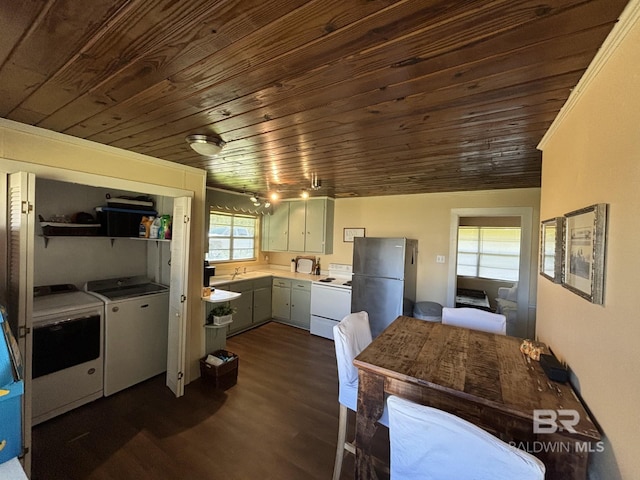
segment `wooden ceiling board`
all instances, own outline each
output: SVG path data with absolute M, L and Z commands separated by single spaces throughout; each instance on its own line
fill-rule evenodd
M 216 125 L 217 129 L 222 132 L 231 130 L 231 128 L 224 128 L 225 118 L 245 123 L 241 116 L 243 112 L 248 112 L 255 115 L 254 111 L 250 110 L 264 105 L 265 109 L 272 110 L 271 105 L 282 105 L 287 106 L 295 104 L 295 98 L 305 98 L 305 92 L 298 90 L 300 83 L 300 78 L 292 78 L 292 79 L 276 82 L 276 85 L 288 86 L 293 85 L 289 88 L 273 88 L 271 85 L 267 92 L 263 95 L 259 95 L 259 100 L 253 101 L 251 105 L 246 105 L 246 97 L 237 100 L 233 99 L 227 104 L 223 104 L 217 107 L 218 112 L 211 116 L 211 112 L 207 112 L 210 118 L 217 120 Z M 343 64 L 336 64 L 329 74 L 327 79 L 318 78 L 321 72 L 314 70 L 309 77 L 327 88 L 324 89 L 336 92 L 336 95 L 340 95 L 340 91 L 334 85 L 339 75 L 344 74 L 344 78 L 350 80 L 349 85 L 349 91 L 353 93 L 355 84 L 352 72 Z M 389 63 L 384 56 L 377 63 L 380 69 L 373 72 L 372 81 L 376 83 L 371 88 L 379 89 L 384 87 L 389 84 L 400 82 L 407 75 L 399 69 L 389 69 Z M 174 113 L 175 118 L 185 123 L 188 119 L 185 119 L 188 110 L 194 106 L 190 104 L 184 106 L 184 108 L 180 108 L 173 104 L 170 107 L 165 104 L 161 104 L 159 109 L 153 112 L 159 122 L 171 121 L 173 119 L 167 116 L 168 110 Z M 244 80 L 248 82 L 250 78 L 254 77 L 262 80 L 268 72 L 261 70 L 252 70 L 251 74 Z M 266 117 L 273 118 L 279 116 L 277 112 L 265 111 L 260 116 L 260 121 Z M 275 98 L 269 99 L 268 94 L 277 94 L 281 92 L 286 93 L 286 97 Z M 388 78 L 382 77 L 382 69 L 386 70 L 387 74 L 397 72 L 397 76 Z M 132 137 L 128 144 L 123 144 L 123 148 L 128 148 L 133 145 L 134 140 Z M 241 84 L 237 82 L 234 85 L 234 93 L 239 94 L 238 88 Z M 412 72 L 414 76 L 420 75 L 420 70 L 414 67 L 415 72 Z M 184 90 L 180 89 L 176 89 L 175 94 L 184 94 Z M 421 44 L 429 44 L 430 39 L 422 39 Z M 149 124 L 148 129 L 155 129 L 158 125 Z M 216 90 L 220 89 L 224 90 L 224 84 L 216 86 Z M 370 61 L 366 66 L 367 70 L 373 68 Z M 126 131 L 122 135 L 130 135 L 134 132 Z M 245 105 L 240 104 L 241 100 L 245 100 Z M 257 95 L 253 94 L 251 99 L 253 100 Z M 211 102 L 209 96 L 207 101 Z M 253 87 L 246 87 L 249 90 Z M 187 97 L 188 100 L 194 97 Z M 384 84 L 380 79 L 384 79 Z M 363 91 L 359 87 L 358 91 Z M 193 119 L 198 123 L 198 119 Z M 260 80 L 255 82 L 259 84 Z M 332 80 L 333 84 L 329 84 Z M 234 115 L 230 115 L 233 111 Z M 140 125 L 136 122 L 136 126 Z M 480 2 L 484 4 L 487 2 Z
M 536 147 L 620 15 L 627 0 L 411 0 L 225 0 L 214 2 L 206 0 L 97 0 L 89 7 L 71 0 L 0 0 L 0 116 L 206 170 L 208 186 L 266 194 L 278 188 L 284 196 L 297 196 L 301 188 L 309 188 L 311 174 L 319 176 L 323 187 L 314 194 L 342 197 L 529 187 L 540 186 L 541 156 Z M 220 135 L 227 143 L 219 158 L 200 157 L 186 145 L 185 136 L 192 133 Z

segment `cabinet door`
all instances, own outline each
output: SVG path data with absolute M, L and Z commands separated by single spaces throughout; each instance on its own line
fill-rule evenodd
M 277 319 L 289 321 L 290 319 L 290 306 L 291 290 L 290 286 L 280 284 L 274 280 L 272 296 L 272 316 Z
M 309 330 L 310 326 L 310 314 L 311 292 L 311 287 L 310 282 L 294 282 L 291 291 L 291 323 L 299 327 Z
M 288 247 L 289 217 L 289 202 L 280 202 L 282 203 L 275 208 L 274 212 L 269 221 L 269 251 L 287 251 Z
M 261 236 L 262 234 L 261 240 L 260 251 L 271 251 L 271 242 L 270 231 L 271 215 L 262 215 L 260 220 L 261 224 Z
M 252 282 L 237 282 L 230 284 L 230 291 L 241 293 L 241 297 L 230 302 L 231 306 L 235 308 L 235 312 L 233 313 L 232 322 L 229 328 L 229 333 L 234 333 L 248 328 L 252 325 L 253 317 L 253 287 Z
M 305 245 L 305 251 L 311 253 L 324 253 L 325 237 L 326 199 L 308 199 L 306 207 Z
M 272 307 L 272 291 L 270 286 L 268 287 L 263 287 L 255 289 L 253 293 L 253 324 L 255 325 L 266 322 L 271 319 Z
M 306 216 L 306 201 L 298 201 L 294 202 L 290 202 L 289 213 L 289 251 L 301 252 L 305 252 Z

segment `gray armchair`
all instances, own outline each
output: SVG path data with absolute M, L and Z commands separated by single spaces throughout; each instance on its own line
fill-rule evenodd
M 517 291 L 518 285 L 517 282 L 511 287 L 502 287 L 498 288 L 498 298 L 496 298 L 496 312 L 505 316 L 508 324 L 515 324 L 517 317 Z

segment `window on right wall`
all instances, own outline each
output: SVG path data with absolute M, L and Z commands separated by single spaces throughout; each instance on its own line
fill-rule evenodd
M 459 226 L 458 231 L 457 275 L 462 276 L 507 281 L 518 281 L 519 273 L 521 227 L 515 227 Z

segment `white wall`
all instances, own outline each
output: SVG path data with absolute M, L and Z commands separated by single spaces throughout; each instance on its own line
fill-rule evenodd
M 543 142 L 543 163 L 541 213 L 543 218 L 550 218 L 597 203 L 608 203 L 610 207 L 606 259 L 604 305 L 594 305 L 556 284 L 540 277 L 538 289 L 538 334 L 572 370 L 581 394 L 605 436 L 605 451 L 593 454 L 590 478 L 603 480 L 638 479 L 640 474 L 640 457 L 637 450 L 640 443 L 640 383 L 637 378 L 640 368 L 638 291 L 640 264 L 637 241 L 640 236 L 640 129 L 640 2 L 632 0 L 615 31 L 620 44 L 608 40 L 600 54 L 612 54 L 605 63 L 594 62 L 572 100 Z

